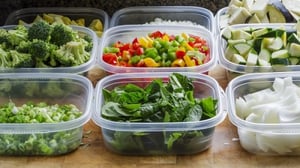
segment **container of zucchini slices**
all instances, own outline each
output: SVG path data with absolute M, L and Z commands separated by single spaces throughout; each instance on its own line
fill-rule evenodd
M 83 125 L 90 120 L 93 87 L 90 81 L 86 78 L 80 75 L 60 73 L 2 73 L 0 76 L 0 155 L 25 156 L 51 156 L 67 154 L 77 149 L 81 143 L 83 131 Z
M 219 50 L 220 56 L 219 60 L 221 65 L 228 70 L 228 77 L 231 79 L 239 75 L 247 73 L 267 72 L 288 71 L 296 71 L 300 70 L 299 63 L 300 65 L 300 42 L 299 29 L 300 31 L 299 23 L 291 23 L 287 24 L 242 24 L 230 26 L 223 29 L 219 35 Z
M 297 72 L 273 72 L 271 73 L 247 74 L 234 78 L 228 85 L 226 91 L 228 114 L 230 120 L 237 128 L 240 145 L 248 152 L 259 155 L 275 155 L 279 156 L 294 155 L 300 155 L 300 111 L 299 107 L 300 89 L 300 74 Z

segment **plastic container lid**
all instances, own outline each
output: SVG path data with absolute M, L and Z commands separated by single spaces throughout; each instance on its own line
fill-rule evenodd
M 147 25 L 143 26 L 137 25 L 122 25 L 120 26 L 112 27 L 103 34 L 102 39 L 99 46 L 99 50 L 97 58 L 97 64 L 107 72 L 116 73 L 153 72 L 196 72 L 203 73 L 208 71 L 213 68 L 216 64 L 217 60 L 215 50 L 215 44 L 213 41 L 213 37 L 212 33 L 208 30 L 204 28 L 200 27 L 165 25 Z M 142 37 L 147 35 L 152 32 L 159 31 L 174 35 L 184 33 L 196 35 L 201 37 L 206 40 L 208 45 L 210 49 L 210 60 L 206 63 L 197 66 L 191 67 L 150 67 L 127 67 L 115 66 L 107 63 L 103 61 L 102 56 L 103 51 L 105 47 L 109 46 L 118 41 L 125 42 L 132 42 L 133 39 L 137 37 Z
M 190 21 L 196 23 L 197 25 L 201 25 L 206 28 L 212 32 L 214 32 L 215 26 L 215 22 L 213 13 L 209 10 L 205 8 L 192 6 L 138 6 L 134 7 L 129 7 L 121 9 L 115 12 L 111 18 L 110 27 L 121 25 L 136 24 L 144 24 L 148 22 L 154 21 L 155 18 L 160 18 L 164 20 L 179 21 Z

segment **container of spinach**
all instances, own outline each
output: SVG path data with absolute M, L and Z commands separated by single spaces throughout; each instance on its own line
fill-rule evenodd
M 177 154 L 181 155 L 198 153 L 207 149 L 210 147 L 215 127 L 224 120 L 226 114 L 222 109 L 221 93 L 220 88 L 216 80 L 207 75 L 196 73 L 147 73 L 138 73 L 116 74 L 103 78 L 96 86 L 95 99 L 96 97 L 95 110 L 92 116 L 93 121 L 102 128 L 102 134 L 106 147 L 112 151 L 120 154 L 129 155 L 162 155 Z
M 86 78 L 80 75 L 59 73 L 60 74 L 46 73 L 2 73 L 0 76 L 0 155 L 39 156 L 50 156 L 66 154 L 75 150 L 80 146 L 83 132 L 83 125 L 90 120 L 91 113 L 91 108 L 93 93 L 93 87 L 91 82 Z

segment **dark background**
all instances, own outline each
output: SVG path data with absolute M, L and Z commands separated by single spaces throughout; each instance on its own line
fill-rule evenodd
M 70 0 L 13 0 L 0 0 L 0 25 L 3 25 L 9 13 L 16 10 L 24 8 L 33 7 L 89 7 L 98 8 L 104 10 L 110 17 L 117 10 L 125 7 L 136 6 L 198 6 L 206 8 L 210 10 L 215 14 L 220 8 L 227 6 L 230 0 Z

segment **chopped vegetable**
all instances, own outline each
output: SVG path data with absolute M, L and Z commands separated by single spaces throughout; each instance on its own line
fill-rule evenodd
M 177 122 L 194 122 L 208 119 L 214 117 L 216 114 L 216 106 L 217 100 L 211 97 L 203 98 L 194 98 L 194 88 L 192 80 L 185 76 L 177 73 L 174 73 L 169 76 L 169 80 L 166 84 L 162 79 L 155 79 L 144 88 L 134 84 L 128 84 L 115 87 L 111 90 L 103 89 L 104 100 L 104 104 L 101 110 L 101 116 L 109 120 L 121 122 Z M 157 150 L 158 151 L 164 150 L 172 153 L 179 150 L 183 153 L 185 151 L 192 150 L 192 146 L 204 145 L 197 142 L 210 135 L 213 128 L 203 130 L 189 131 L 143 132 L 128 132 L 110 131 L 109 134 L 113 136 L 109 142 L 112 147 L 120 151 L 132 153 L 132 152 L 143 153 L 148 150 L 153 151 Z
M 240 118 L 245 120 L 249 122 L 261 124 L 273 124 L 296 123 L 300 123 L 300 108 L 299 104 L 300 98 L 300 87 L 293 83 L 292 77 L 288 77 L 284 78 L 275 78 L 272 86 L 265 89 L 259 90 L 242 96 L 236 99 L 235 104 L 236 113 Z M 252 132 L 244 130 L 238 132 L 242 143 L 248 150 L 253 151 L 259 151 L 268 153 L 285 154 L 289 154 L 298 153 L 299 148 L 300 144 L 300 137 L 299 133 L 287 132 L 281 130 L 277 131 L 259 130 L 259 132 Z
M 63 154 L 71 151 L 76 149 L 80 144 L 81 138 L 76 139 L 81 133 L 81 128 L 76 128 L 69 130 L 61 131 L 57 132 L 24 134 L 11 134 L 7 133 L 3 134 L 0 134 L 0 154 L 11 155 L 54 155 Z M 0 123 L 21 123 L 25 124 L 36 123 L 57 123 L 69 121 L 80 117 L 82 113 L 76 106 L 72 104 L 58 105 L 59 104 L 50 105 L 44 102 L 37 103 L 33 103 L 29 102 L 20 106 L 16 106 L 13 101 L 7 103 L 0 106 Z
M 139 37 L 135 38 L 129 43 L 125 43 L 118 41 L 112 45 L 104 48 L 104 52 L 102 54 L 103 61 L 109 64 L 117 66 L 144 67 L 191 67 L 200 65 L 206 63 L 210 58 L 209 53 L 210 55 L 209 47 L 206 41 L 200 37 L 193 35 L 189 35 L 185 33 L 178 35 L 171 35 L 158 31 L 154 31 L 156 32 L 149 33 L 149 35 L 145 37 Z

